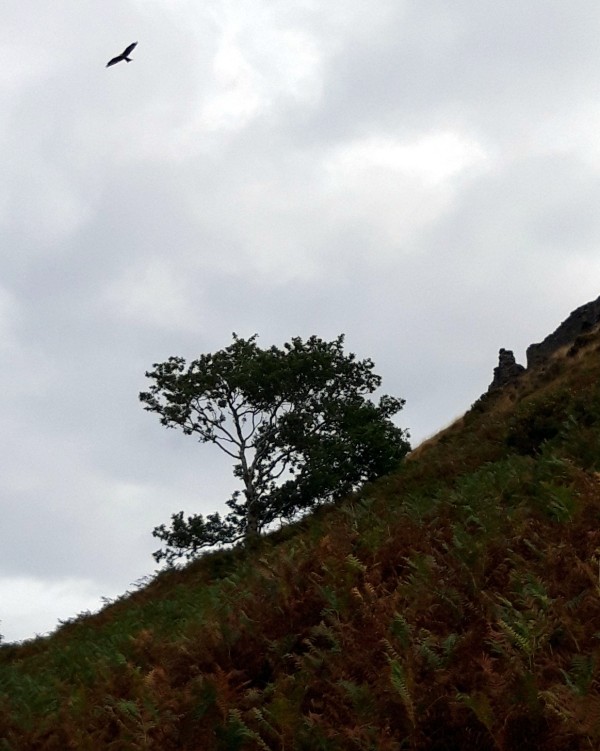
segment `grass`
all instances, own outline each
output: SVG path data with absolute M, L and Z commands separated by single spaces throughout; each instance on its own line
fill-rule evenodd
M 600 338 L 591 336 L 570 355 L 568 347 L 543 369 L 526 374 L 517 384 L 479 400 L 465 416 L 412 454 L 398 473 L 382 479 L 336 507 L 321 510 L 250 551 L 234 550 L 210 554 L 186 567 L 168 571 L 94 615 L 81 615 L 43 639 L 0 647 L 0 751 L 84 749 L 160 749 L 389 750 L 496 749 L 500 751 L 594 749 L 600 746 Z

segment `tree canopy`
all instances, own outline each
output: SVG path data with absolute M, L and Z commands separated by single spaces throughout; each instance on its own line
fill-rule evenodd
M 201 443 L 214 443 L 234 460 L 233 473 L 243 486 L 227 502 L 230 512 L 223 518 L 220 514 L 184 516 L 182 511 L 172 516 L 172 528 L 156 527 L 154 535 L 168 543 L 168 549 L 155 552 L 155 559 L 172 561 L 181 556 L 193 557 L 205 547 L 254 537 L 275 520 L 291 519 L 318 504 L 339 499 L 360 485 L 392 470 L 409 450 L 408 435 L 390 420 L 404 405 L 404 400 L 384 395 L 376 403 L 367 398 L 381 385 L 381 378 L 374 373 L 371 359 L 359 360 L 343 351 L 344 335 L 328 342 L 314 336 L 304 341 L 297 336 L 281 347 L 259 348 L 256 334 L 246 340 L 234 334 L 232 344 L 218 352 L 203 355 L 187 365 L 183 357 L 171 357 L 145 374 L 153 382 L 148 391 L 139 394 L 145 409 L 158 413 L 162 424 L 196 436 Z

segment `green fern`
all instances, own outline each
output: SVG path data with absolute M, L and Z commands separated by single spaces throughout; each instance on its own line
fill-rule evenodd
M 435 505 L 436 500 L 424 493 L 415 493 L 404 496 L 402 500 L 401 513 L 412 522 L 420 525 L 426 516 L 431 512 Z
M 372 687 L 367 684 L 359 684 L 349 680 L 341 680 L 337 681 L 337 685 L 343 690 L 345 696 L 349 698 L 352 705 L 352 709 L 357 718 L 367 720 L 373 717 L 376 710 L 377 697 Z
M 392 686 L 399 696 L 406 711 L 409 720 L 413 728 L 416 726 L 415 711 L 412 695 L 409 687 L 407 675 L 401 663 L 396 658 L 388 656 L 388 660 L 390 667 L 390 681 Z
M 454 633 L 450 633 L 442 643 L 442 649 L 444 657 L 444 663 L 448 664 L 454 654 L 456 646 L 460 638 L 458 634 Z
M 411 641 L 411 628 L 406 618 L 402 614 L 395 612 L 389 629 L 403 650 L 407 650 L 410 645 Z
M 278 731 L 268 720 L 266 716 L 266 710 L 259 708 L 254 707 L 251 711 L 252 716 L 256 718 L 260 726 L 266 730 L 270 736 L 278 740 L 281 740 L 281 735 Z
M 223 739 L 225 742 L 225 748 L 233 750 L 241 749 L 245 741 L 253 741 L 264 751 L 272 751 L 258 733 L 250 728 L 245 722 L 239 709 L 235 708 L 229 710 Z
M 546 492 L 548 500 L 546 511 L 549 517 L 558 522 L 566 522 L 572 519 L 576 509 L 576 498 L 572 489 L 568 487 L 554 485 L 550 483 L 542 483 L 542 486 Z
M 573 692 L 579 696 L 585 696 L 589 694 L 593 684 L 596 664 L 594 656 L 590 655 L 583 655 L 579 654 L 572 658 L 571 666 L 568 672 L 561 670 L 566 683 Z
M 471 694 L 457 692 L 456 699 L 473 711 L 478 720 L 485 726 L 487 730 L 491 733 L 494 725 L 494 714 L 488 696 L 481 692 L 476 691 Z
M 367 571 L 366 565 L 361 562 L 356 556 L 352 554 L 348 554 L 345 559 L 349 569 L 352 571 L 357 572 L 363 574 Z
M 499 596 L 498 599 L 501 604 L 501 612 L 497 622 L 500 629 L 510 643 L 516 646 L 528 659 L 530 668 L 532 668 L 536 653 L 549 641 L 552 633 L 552 622 L 547 618 L 545 613 L 534 604 L 529 608 L 523 611 L 518 610 L 507 598 Z
M 432 555 L 419 553 L 410 558 L 404 558 L 410 569 L 410 573 L 406 576 L 406 582 L 411 588 L 418 589 L 427 589 L 433 584 L 434 572 L 437 567 L 435 559 Z

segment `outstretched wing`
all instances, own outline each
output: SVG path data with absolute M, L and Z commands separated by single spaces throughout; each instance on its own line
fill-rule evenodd
M 107 63 L 106 67 L 109 67 L 117 63 L 127 59 L 128 56 L 133 50 L 137 45 L 137 42 L 134 42 L 127 47 L 121 54 L 113 58 Z
M 136 41 L 128 46 L 123 52 L 121 57 L 124 58 L 128 56 L 138 44 L 138 42 Z

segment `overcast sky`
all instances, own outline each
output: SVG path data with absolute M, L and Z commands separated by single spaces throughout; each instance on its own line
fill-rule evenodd
M 137 400 L 148 368 L 174 354 L 192 358 L 228 345 L 233 331 L 245 337 L 257 332 L 262 347 L 316 334 L 329 340 L 345 332 L 348 351 L 373 359 L 385 392 L 408 400 L 397 422 L 411 432 L 413 446 L 463 413 L 490 383 L 499 347 L 511 348 L 522 363 L 526 346 L 545 337 L 576 307 L 600 295 L 600 6 L 596 0 L 455 0 L 102 0 L 3 0 L 0 15 L 0 449 L 0 631 L 6 640 L 25 639 L 124 591 L 154 570 L 152 529 L 178 511 L 207 513 L 219 508 L 235 486 L 227 458 L 174 430 L 168 431 Z M 104 68 L 107 61 L 137 39 L 133 62 Z

